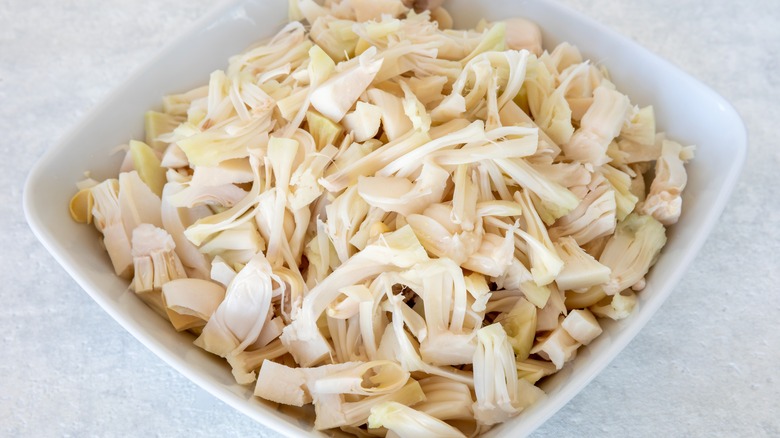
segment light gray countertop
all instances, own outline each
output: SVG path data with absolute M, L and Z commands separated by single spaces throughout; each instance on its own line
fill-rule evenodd
M 1 0 L 0 5 L 0 239 L 0 436 L 277 436 L 186 380 L 135 340 L 96 305 L 46 252 L 26 225 L 21 206 L 23 183 L 33 163 L 106 94 L 214 4 L 206 0 Z M 780 1 L 756 0 L 748 2 L 684 0 L 607 1 L 559 0 L 665 57 L 722 94 L 734 104 L 749 128 L 750 149 L 743 175 L 717 227 L 668 301 L 635 340 L 586 389 L 536 432 L 536 436 L 780 436 L 780 262 L 777 254 L 780 249 L 780 148 L 777 129 L 780 111 Z

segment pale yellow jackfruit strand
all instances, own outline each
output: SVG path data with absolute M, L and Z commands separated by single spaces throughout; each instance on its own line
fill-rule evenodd
M 526 233 L 520 233 L 520 235 L 528 244 L 530 248 L 531 272 L 535 281 L 538 286 L 544 286 L 552 282 L 561 271 L 563 269 L 564 263 L 557 254 L 548 234 L 547 230 L 533 206 L 528 191 L 515 192 L 515 200 L 523 207 L 523 214 L 526 224 Z
M 403 405 L 415 405 L 426 398 L 418 382 L 411 378 L 406 385 L 397 391 L 392 393 L 366 397 L 358 401 L 342 401 L 344 396 L 336 394 L 313 394 L 316 416 L 314 429 L 323 430 L 346 425 L 357 426 L 367 423 L 372 407 L 385 402 L 397 402 Z
M 517 373 L 514 353 L 506 335 L 500 324 L 494 324 L 478 330 L 478 345 L 474 357 L 474 378 L 476 401 L 473 406 L 475 417 L 480 424 L 490 425 L 499 423 L 519 414 L 526 406 L 534 402 L 542 392 L 531 385 L 524 386 L 525 381 L 519 381 Z
M 268 159 L 273 170 L 275 186 L 273 212 L 270 221 L 271 227 L 267 253 L 267 258 L 273 266 L 281 266 L 283 262 L 282 250 L 284 233 L 282 232 L 289 190 L 289 183 L 292 173 L 292 166 L 298 151 L 299 143 L 295 140 L 272 137 L 268 144 Z
M 597 165 L 604 164 L 610 160 L 606 153 L 608 145 L 619 133 L 628 117 L 628 113 L 630 109 L 630 103 L 628 97 L 621 93 L 602 85 L 595 90 L 593 103 L 583 117 L 579 128 L 567 143 L 562 146 L 563 151 L 567 158 Z
M 631 178 L 627 173 L 608 164 L 606 164 L 599 169 L 600 172 L 606 179 L 612 187 L 615 199 L 616 207 L 616 213 L 617 221 L 622 221 L 634 210 L 639 198 L 630 191 L 631 183 Z
M 380 110 L 381 116 L 382 128 L 388 139 L 393 141 L 403 136 L 412 129 L 412 122 L 403 110 L 403 100 L 399 97 L 386 91 L 376 88 L 371 88 L 366 92 L 370 102 Z
M 168 316 L 175 328 L 179 331 L 205 326 L 208 320 L 224 298 L 225 290 L 221 285 L 207 280 L 184 278 L 170 281 L 162 285 L 162 296 Z
M 415 405 L 415 409 L 425 413 L 440 420 L 454 420 L 458 419 L 467 420 L 473 420 L 473 414 L 472 408 L 473 400 L 470 389 L 468 385 L 438 376 L 431 376 L 419 381 L 420 384 L 426 397 L 425 401 Z
M 538 341 L 536 345 L 531 349 L 531 353 L 536 354 L 553 363 L 559 371 L 564 365 L 564 364 L 574 358 L 580 345 L 576 340 L 572 338 L 562 326 L 558 326 L 548 335 L 544 338 Z
M 311 27 L 309 35 L 312 40 L 318 45 L 336 62 L 340 62 L 353 57 L 355 53 L 355 48 L 359 37 L 352 30 L 353 21 L 347 20 L 341 20 L 331 16 L 323 16 L 316 19 L 311 23 Z
M 134 272 L 132 287 L 137 294 L 154 291 L 160 291 L 164 284 L 170 281 L 187 277 L 184 268 L 174 250 L 175 244 L 170 235 L 164 230 L 153 225 L 144 223 L 136 227 L 133 232 L 132 243 L 132 249 Z
M 391 323 L 386 326 L 378 350 L 378 357 L 398 361 L 409 372 L 420 371 L 433 375 L 444 377 L 473 387 L 474 383 L 472 375 L 449 366 L 434 366 L 422 360 L 418 353 L 418 344 L 404 331 L 404 326 L 408 324 L 408 319 L 403 316 L 404 312 L 400 309 L 407 305 L 400 302 L 400 296 L 394 296 L 389 300 L 392 305 L 393 317 Z
M 197 346 L 222 357 L 232 354 L 236 354 L 245 350 L 256 341 L 267 321 L 273 292 L 273 281 L 280 283 L 274 274 L 268 261 L 262 253 L 258 253 L 248 264 L 242 268 L 228 286 L 224 299 L 207 323 L 201 335 L 195 342 Z
M 574 339 L 581 344 L 586 345 L 601 334 L 602 330 L 592 313 L 587 310 L 574 310 L 569 313 L 561 324 L 564 330 Z
M 542 40 L 541 31 L 538 25 L 531 21 L 523 18 L 512 18 L 505 21 L 506 25 L 505 38 L 507 47 L 514 50 L 518 50 L 525 49 L 537 56 L 541 55 L 542 51 Z
M 266 361 L 276 360 L 288 353 L 287 349 L 278 338 L 272 341 L 262 348 L 250 350 L 246 350 L 236 353 L 229 354 L 226 358 L 233 370 L 232 372 L 238 383 L 243 384 L 251 384 L 255 379 L 254 375 L 258 368 Z M 274 384 L 278 387 L 278 380 L 274 380 Z M 260 379 L 258 376 L 258 387 Z
M 91 187 L 79 190 L 71 199 L 69 203 L 69 209 L 71 217 L 75 222 L 90 224 L 92 221 L 92 211 L 94 204 L 94 197 L 92 193 Z
M 479 250 L 484 234 L 482 227 L 476 227 L 470 231 L 464 230 L 459 227 L 448 226 L 451 222 L 451 207 L 441 204 L 434 204 L 420 214 L 413 214 L 405 218 L 414 231 L 427 251 L 436 256 L 450 259 L 461 265 L 467 261 L 471 255 Z
M 637 298 L 635 293 L 630 290 L 626 290 L 611 297 L 606 297 L 597 303 L 588 307 L 594 315 L 604 318 L 609 318 L 615 320 L 625 319 L 631 315 L 637 303 Z
M 116 274 L 122 277 L 127 278 L 131 276 L 133 271 L 133 259 L 131 251 L 131 234 L 127 233 L 122 217 L 119 195 L 119 182 L 115 179 L 108 179 L 90 189 L 94 202 L 91 212 L 95 226 L 103 235 L 103 242 Z
M 377 171 L 396 159 L 403 156 L 411 151 L 416 149 L 430 140 L 428 134 L 415 131 L 410 131 L 404 135 L 393 141 L 387 143 L 376 149 L 367 155 L 339 170 L 335 173 L 320 180 L 321 185 L 331 192 L 337 192 L 342 190 L 348 186 L 354 184 L 359 176 L 367 176 L 375 174 Z
M 470 317 L 465 279 L 461 270 L 453 261 L 442 259 L 419 267 L 419 271 L 406 275 L 419 275 L 422 285 L 422 298 L 425 305 L 425 322 L 428 328 L 427 336 L 420 344 L 421 358 L 427 363 L 434 365 L 455 365 L 469 363 L 476 347 L 475 331 L 481 324 L 483 316 Z
M 265 358 L 261 363 L 262 365 L 258 374 L 254 394 L 259 397 L 278 403 L 296 406 L 302 406 L 306 403 L 311 403 L 311 397 L 305 390 L 305 377 L 303 373 L 303 369 L 297 368 L 292 368 Z
M 353 185 L 332 201 L 325 209 L 327 220 L 327 226 L 326 230 L 339 260 L 344 263 L 355 253 L 355 249 L 350 246 L 350 242 L 356 231 L 357 233 L 359 223 L 365 218 L 369 210 L 369 204 L 359 195 L 360 189 L 357 185 Z
M 365 362 L 351 369 L 341 370 L 314 381 L 309 386 L 309 392 L 323 394 L 351 394 L 368 396 L 393 393 L 403 387 L 408 381 L 410 374 L 401 368 L 396 362 L 384 360 Z
M 425 164 L 419 177 L 414 183 L 403 177 L 385 177 L 381 176 L 365 177 L 359 177 L 357 184 L 359 194 L 370 206 L 380 208 L 387 212 L 397 212 L 405 217 L 412 214 L 419 213 L 429 204 L 441 202 L 450 173 L 435 164 Z
M 338 123 L 371 83 L 381 67 L 384 59 L 373 59 L 376 50 L 363 52 L 359 57 L 360 63 L 351 69 L 336 74 L 314 90 L 311 95 L 311 103 L 314 108 L 334 122 Z
M 571 236 L 580 245 L 584 245 L 599 238 L 613 234 L 617 221 L 617 215 L 616 193 L 606 179 L 599 175 L 592 181 L 588 192 L 577 207 L 568 214 L 558 219 L 549 230 L 549 234 L 552 239 L 556 240 L 564 236 Z
M 565 237 L 558 240 L 555 244 L 556 251 L 564 264 L 563 268 L 556 277 L 555 281 L 560 290 L 584 289 L 603 284 L 609 280 L 611 271 L 608 267 L 601 264 L 583 250 L 572 237 Z
M 438 419 L 416 410 L 408 407 L 396 402 L 387 402 L 373 406 L 371 410 L 371 414 L 368 419 L 369 428 L 385 427 L 401 438 L 410 438 L 422 436 L 434 436 L 444 438 L 465 438 L 465 435 L 452 426 Z
M 346 114 L 342 122 L 347 130 L 353 133 L 355 142 L 362 142 L 372 138 L 377 135 L 380 125 L 382 110 L 375 105 L 360 101 L 357 101 L 355 111 Z
M 536 306 L 525 299 L 520 298 L 512 309 L 508 313 L 498 317 L 496 321 L 501 323 L 508 337 L 510 343 L 516 355 L 519 360 L 524 360 L 528 358 L 535 337 L 537 316 Z
M 681 195 L 687 183 L 687 173 L 683 164 L 690 158 L 684 155 L 688 153 L 679 143 L 663 140 L 661 157 L 656 161 L 655 176 L 646 199 L 641 206 L 640 211 L 644 214 L 649 214 L 665 225 L 670 225 L 676 223 L 681 213 L 682 205 Z
M 611 269 L 609 281 L 603 286 L 605 292 L 609 295 L 614 295 L 632 286 L 644 278 L 651 266 L 655 263 L 662 248 L 666 242 L 666 236 L 664 226 L 651 216 L 633 213 L 618 225 L 615 234 L 610 238 L 598 261 Z
M 144 119 L 145 142 L 156 151 L 163 151 L 169 144 L 160 140 L 160 136 L 171 132 L 184 121 L 184 117 L 155 111 L 146 111 Z
M 185 235 L 194 245 L 200 245 L 210 236 L 217 232 L 237 226 L 246 221 L 252 220 L 254 216 L 254 208 L 257 204 L 265 182 L 259 173 L 260 164 L 252 157 L 250 161 L 253 170 L 254 178 L 250 192 L 238 203 L 229 209 L 215 215 L 200 219 L 185 230 Z
M 496 164 L 511 178 L 520 186 L 531 191 L 540 198 L 549 212 L 554 218 L 559 218 L 567 214 L 577 206 L 578 200 L 576 196 L 569 190 L 559 184 L 549 180 L 523 160 L 501 158 L 494 160 Z
M 151 224 L 158 227 L 162 227 L 161 214 L 161 199 L 153 192 L 149 186 L 142 181 L 137 171 L 123 172 L 119 174 L 119 191 L 118 195 L 119 207 L 122 218 L 122 222 L 128 235 L 131 236 L 137 226 L 144 224 Z
M 170 233 L 176 245 L 176 251 L 185 267 L 192 269 L 189 273 L 190 277 L 195 277 L 203 279 L 209 279 L 210 264 L 205 255 L 198 251 L 198 248 L 185 237 L 185 228 L 190 225 L 191 216 L 187 210 L 177 208 L 171 204 L 170 198 L 183 190 L 184 186 L 180 183 L 174 182 L 168 182 L 163 189 L 161 204 L 161 218 L 164 229 Z M 206 208 L 206 212 L 211 213 Z
M 527 359 L 525 360 L 516 362 L 518 374 L 518 378 L 525 380 L 531 384 L 535 384 L 542 378 L 554 374 L 557 370 L 554 364 L 544 360 Z
M 330 353 L 330 347 L 316 326 L 316 321 L 334 299 L 338 297 L 340 288 L 372 277 L 386 271 L 408 268 L 416 263 L 427 260 L 428 256 L 413 233 L 410 227 L 405 227 L 395 232 L 384 235 L 380 242 L 370 245 L 350 258 L 304 297 L 300 312 L 286 328 L 282 336 L 282 340 L 299 363 L 308 366 L 319 362 Z
M 359 316 L 354 315 L 348 318 L 333 318 L 326 315 L 324 318 L 327 326 L 326 330 L 329 335 L 329 339 L 333 346 L 333 361 L 339 363 L 354 361 L 365 361 L 367 357 L 360 345 L 359 339 L 360 335 L 360 325 Z
M 362 22 L 381 19 L 383 15 L 397 16 L 408 11 L 401 0 L 351 0 L 351 5 L 354 10 L 357 21 Z
M 539 112 L 535 117 L 536 122 L 556 144 L 561 145 L 567 144 L 575 131 L 571 122 L 572 114 L 571 109 L 565 98 L 565 94 L 571 82 L 575 76 L 573 73 L 562 82 L 547 96 L 543 100 Z M 582 64 L 580 68 L 585 69 L 588 65 Z
M 208 92 L 208 86 L 203 86 L 191 90 L 185 93 L 168 95 L 163 97 L 163 111 L 164 113 L 176 116 L 186 116 L 188 110 L 193 101 L 207 96 Z

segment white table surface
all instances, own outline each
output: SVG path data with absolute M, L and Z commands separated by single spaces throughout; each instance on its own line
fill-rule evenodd
M 204 13 L 215 3 L 207 0 L 0 0 L 0 335 L 0 436 L 278 436 L 187 381 L 133 338 L 101 310 L 53 260 L 27 227 L 21 207 L 22 184 L 32 164 L 93 106 L 166 43 Z M 718 91 L 734 104 L 749 128 L 750 151 L 742 178 L 716 229 L 669 300 L 636 339 L 586 389 L 536 432 L 535 436 L 780 436 L 780 230 L 780 140 L 780 2 L 775 0 L 731 1 L 670 0 L 614 1 L 559 0 L 657 52 Z

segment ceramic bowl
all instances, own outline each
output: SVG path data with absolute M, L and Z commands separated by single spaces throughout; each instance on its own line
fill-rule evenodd
M 74 192 L 74 185 L 88 169 L 97 180 L 116 175 L 120 159 L 109 151 L 132 138 L 142 138 L 144 110 L 159 107 L 162 95 L 182 91 L 204 84 L 212 70 L 226 67 L 227 58 L 279 29 L 286 22 L 287 0 L 244 0 L 224 3 L 194 25 L 188 32 L 176 39 L 90 113 L 69 135 L 43 155 L 28 177 L 24 197 L 25 214 L 32 229 L 51 254 L 101 307 L 153 352 L 205 390 L 272 429 L 289 436 L 325 436 L 311 429 L 310 420 L 300 411 L 285 411 L 253 397 L 250 388 L 236 385 L 226 363 L 192 345 L 192 336 L 175 332 L 170 325 L 128 291 L 126 282 L 115 276 L 94 229 L 71 221 L 66 204 Z M 550 1 L 451 0 L 447 3 L 457 26 L 472 26 L 482 17 L 493 20 L 525 15 L 542 26 L 546 49 L 566 40 L 579 47 L 585 57 L 606 65 L 617 88 L 628 94 L 634 104 L 655 106 L 658 128 L 684 144 L 697 144 L 696 159 L 689 165 L 689 181 L 684 196 L 684 212 L 679 222 L 669 229 L 667 246 L 647 279 L 647 288 L 639 294 L 638 308 L 627 320 L 604 323 L 604 334 L 580 352 L 577 358 L 541 385 L 549 396 L 513 419 L 493 429 L 487 436 L 521 436 L 529 434 L 570 400 L 614 358 L 642 328 L 670 294 L 714 226 L 736 182 L 747 151 L 745 127 L 734 109 L 719 95 L 684 72 L 626 38 L 581 15 Z

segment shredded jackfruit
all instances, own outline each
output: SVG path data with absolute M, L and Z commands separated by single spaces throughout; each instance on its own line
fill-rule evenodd
M 227 360 L 236 383 L 254 386 L 255 396 L 291 406 L 313 405 L 317 430 L 335 429 L 364 436 L 475 436 L 515 416 L 544 395 L 535 384 L 567 365 L 589 343 L 602 341 L 599 318 L 626 319 L 638 304 L 637 293 L 653 285 L 652 268 L 666 242 L 666 228 L 680 218 L 692 146 L 683 147 L 657 131 L 655 108 L 635 106 L 609 79 L 605 68 L 595 65 L 569 43 L 546 48 L 538 25 L 522 18 L 480 23 L 473 29 L 455 30 L 441 0 L 289 0 L 290 22 L 274 36 L 231 58 L 226 68 L 214 71 L 198 89 L 163 97 L 162 109 L 145 113 L 145 141 L 129 141 L 119 175 L 101 182 L 90 179 L 81 182 L 68 207 L 74 220 L 97 227 L 115 273 L 130 281 L 131 290 L 179 330 L 196 334 L 195 345 Z

